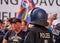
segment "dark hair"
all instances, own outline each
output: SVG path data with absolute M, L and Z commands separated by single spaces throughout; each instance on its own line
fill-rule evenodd
M 15 19 L 12 19 L 11 23 L 13 23 L 20 22 L 21 24 L 21 20 L 17 18 L 13 18 Z
M 10 18 L 9 21 L 10 23 L 14 23 L 19 22 L 21 23 L 21 20 L 17 18 Z
M 0 20 L 0 24 L 2 24 L 2 20 Z

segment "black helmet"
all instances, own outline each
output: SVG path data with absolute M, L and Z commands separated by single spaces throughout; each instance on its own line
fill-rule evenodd
M 48 24 L 47 20 L 48 16 L 48 15 L 45 10 L 41 9 L 38 7 L 34 8 L 31 12 L 30 16 L 31 18 L 31 22 L 29 23 L 34 24 L 43 26 L 47 26 Z

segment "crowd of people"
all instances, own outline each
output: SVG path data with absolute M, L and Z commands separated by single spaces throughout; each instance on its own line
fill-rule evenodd
M 57 13 L 52 13 L 48 15 L 45 10 L 41 9 L 38 7 L 36 8 L 34 8 L 31 12 L 31 16 L 30 14 L 31 18 L 31 22 L 28 24 L 26 20 L 22 20 L 18 18 L 13 17 L 15 18 L 8 18 L 5 20 L 0 20 L 0 43 L 60 43 L 60 19 L 57 18 Z

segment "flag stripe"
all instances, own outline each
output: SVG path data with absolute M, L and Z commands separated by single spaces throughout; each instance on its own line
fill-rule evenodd
M 22 19 L 27 20 L 29 11 L 33 9 L 35 6 L 34 2 L 32 1 L 34 0 L 21 0 L 21 3 L 20 8 L 18 14 L 18 18 Z

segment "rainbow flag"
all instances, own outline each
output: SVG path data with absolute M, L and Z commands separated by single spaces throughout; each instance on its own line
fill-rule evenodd
M 21 0 L 21 2 L 20 9 L 19 9 L 17 17 L 23 20 L 29 21 L 30 18 L 28 16 L 29 11 L 33 9 L 35 6 L 34 1 L 32 0 Z

